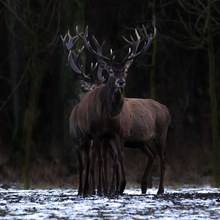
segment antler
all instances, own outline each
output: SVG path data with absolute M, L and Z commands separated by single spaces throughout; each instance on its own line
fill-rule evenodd
M 142 55 L 147 51 L 156 35 L 156 28 L 154 25 L 154 33 L 152 34 L 153 33 L 148 34 L 145 26 L 143 24 L 142 26 L 144 34 L 145 41 L 143 46 L 142 49 L 139 50 L 139 47 L 141 42 L 141 38 L 137 30 L 138 29 L 135 29 L 136 41 L 131 35 L 129 40 L 123 36 L 122 36 L 125 41 L 130 45 L 128 53 L 124 59 L 123 62 L 125 62 L 129 60 L 132 60 Z
M 83 40 L 85 47 L 88 51 L 90 53 L 97 58 L 98 63 L 103 67 L 101 68 L 105 67 L 106 64 L 110 62 L 114 59 L 112 52 L 112 50 L 110 50 L 111 58 L 109 58 L 105 56 L 102 54 L 103 46 L 105 44 L 105 40 L 101 45 L 95 37 L 96 36 L 92 35 L 92 40 L 94 45 L 94 49 L 92 46 L 89 40 L 88 39 L 88 27 L 87 25 L 84 34 L 78 33 L 78 28 L 77 30 L 78 36 Z
M 154 33 L 152 34 L 153 33 L 148 34 L 145 26 L 144 25 L 142 26 L 143 30 L 144 40 L 144 44 L 140 50 L 140 45 L 142 40 L 136 28 L 135 31 L 136 39 L 134 39 L 131 35 L 129 40 L 123 36 L 122 35 L 123 38 L 130 46 L 127 54 L 123 60 L 122 63 L 124 63 L 130 60 L 132 60 L 146 53 L 156 35 L 156 28 L 154 24 Z M 88 39 L 88 26 L 87 26 L 84 33 L 78 33 L 78 28 L 77 30 L 78 36 L 82 39 L 86 49 L 94 56 L 95 56 L 97 60 L 101 67 L 101 68 L 105 68 L 107 63 L 108 64 L 114 62 L 114 57 L 111 49 L 110 52 L 111 58 L 107 57 L 102 54 L 103 48 L 105 41 L 101 44 L 100 44 L 93 34 L 92 39 L 92 41 L 94 45 L 94 47 L 93 47 Z
M 90 70 L 88 74 L 86 73 L 84 68 L 83 65 L 79 65 L 79 58 L 81 54 L 84 49 L 84 46 L 80 49 L 78 53 L 74 50 L 76 50 L 75 48 L 78 42 L 79 38 L 79 34 L 73 37 L 71 35 L 68 30 L 64 37 L 62 35 L 61 38 L 62 42 L 68 53 L 68 62 L 73 71 L 76 73 L 78 78 L 87 82 L 94 83 L 101 83 L 105 80 L 104 79 L 102 76 L 102 71 L 101 67 L 98 67 L 97 74 L 97 77 L 95 77 L 96 74 L 94 73 L 96 70 L 98 65 L 93 63 L 91 63 L 90 68 Z

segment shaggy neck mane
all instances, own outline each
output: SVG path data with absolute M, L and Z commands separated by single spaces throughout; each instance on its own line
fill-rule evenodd
M 112 85 L 109 83 L 103 87 L 100 98 L 101 100 L 102 110 L 102 114 L 103 114 L 107 117 L 114 117 L 118 115 L 122 109 L 124 102 L 124 88 L 116 88 Z

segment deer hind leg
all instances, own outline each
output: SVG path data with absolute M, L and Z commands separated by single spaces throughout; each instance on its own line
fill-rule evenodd
M 145 145 L 141 150 L 148 156 L 148 160 L 145 171 L 144 170 L 144 174 L 142 178 L 141 184 L 141 188 L 142 194 L 146 194 L 148 183 L 147 185 L 147 181 L 149 178 L 150 173 L 154 162 L 156 158 L 156 153 L 152 151 L 148 145 Z
M 95 195 L 96 191 L 96 187 L 95 176 L 95 165 L 97 154 L 96 144 L 93 143 L 92 152 L 92 156 L 90 169 L 91 179 L 91 185 L 92 195 Z
M 162 144 L 158 144 L 160 145 L 157 145 L 157 149 L 160 162 L 160 177 L 159 188 L 157 194 L 163 194 L 164 192 L 164 182 L 165 166 L 165 157 L 164 148 Z

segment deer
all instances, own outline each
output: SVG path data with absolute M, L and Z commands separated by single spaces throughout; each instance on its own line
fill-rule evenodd
M 115 82 L 112 82 L 112 79 L 93 90 L 85 94 L 78 105 L 74 107 L 70 115 L 69 124 L 70 135 L 77 147 L 79 164 L 79 183 L 78 194 L 86 196 L 88 192 L 88 184 L 89 172 L 88 172 L 91 160 L 91 148 L 95 145 L 97 150 L 102 145 L 106 143 L 111 147 L 113 154 L 113 172 L 111 183 L 111 191 L 114 191 L 115 180 L 115 176 L 114 174 L 118 168 L 118 155 L 120 155 L 120 145 L 118 135 L 118 114 L 122 105 L 120 95 L 121 97 L 121 90 L 125 85 L 124 80 L 120 75 L 113 79 L 116 81 L 116 93 L 114 94 L 114 89 L 109 93 L 110 90 L 115 86 Z M 78 39 L 78 36 L 73 37 L 68 33 L 62 38 L 65 48 L 69 50 L 68 61 L 70 66 L 79 76 L 87 81 L 93 78 L 85 74 L 79 66 L 77 66 L 78 57 L 73 49 L 75 46 Z M 86 154 L 86 176 L 83 190 L 82 175 L 83 171 L 82 152 Z M 113 94 L 119 103 L 115 105 L 111 103 Z M 121 166 L 122 176 L 124 176 L 123 166 Z M 109 101 L 107 107 L 109 108 L 106 108 L 106 101 Z M 101 187 L 101 176 L 100 178 L 99 185 Z M 100 153 L 100 150 L 96 151 Z M 123 182 L 122 185 L 126 185 Z
M 147 40 L 142 49 L 138 52 L 140 41 L 140 37 L 136 31 L 137 40 L 136 41 L 131 37 L 131 41 L 125 40 L 132 46 L 127 55 L 121 63 L 115 62 L 112 57 L 110 58 L 102 55 L 102 47 L 93 36 L 93 39 L 96 49 L 95 50 L 87 39 L 88 33 L 86 30 L 84 36 L 80 35 L 84 42 L 85 46 L 89 52 L 95 56 L 100 66 L 108 72 L 108 79 L 105 85 L 101 85 L 93 91 L 86 93 L 84 97 L 90 97 L 81 101 L 80 104 L 83 108 L 81 112 L 85 111 L 85 107 L 91 106 L 90 100 L 97 101 L 95 111 L 97 111 L 95 117 L 88 112 L 83 114 L 85 117 L 80 119 L 91 125 L 89 131 L 84 128 L 83 132 L 93 134 L 92 136 L 101 138 L 102 142 L 115 147 L 113 147 L 114 153 L 119 155 L 122 172 L 122 183 L 120 192 L 123 192 L 126 183 L 124 175 L 122 158 L 121 153 L 121 145 L 128 147 L 139 147 L 148 157 L 148 162 L 142 180 L 141 187 L 142 193 L 146 193 L 147 187 L 146 178 L 149 174 L 156 156 L 157 154 L 159 156 L 161 165 L 161 174 L 158 194 L 163 193 L 164 189 L 163 183 L 164 181 L 165 159 L 164 154 L 165 142 L 168 128 L 170 121 L 170 116 L 167 107 L 153 100 L 146 99 L 129 99 L 124 97 L 124 88 L 126 81 L 127 72 L 134 59 L 144 54 L 149 47 L 156 33 L 154 29 L 154 35 L 148 35 L 145 28 L 144 30 Z M 75 60 L 71 57 L 75 54 L 70 50 L 69 57 L 69 61 L 74 70 L 76 69 Z M 116 162 L 119 157 L 115 156 L 114 169 L 113 173 L 116 172 Z M 112 95 L 115 102 L 110 103 L 108 102 Z M 151 148 L 151 142 L 154 142 L 155 148 Z M 111 187 L 112 189 L 114 181 L 112 176 Z M 102 128 L 99 128 L 100 123 Z M 117 109 L 114 105 L 118 107 Z
M 111 193 L 115 191 L 116 174 L 118 171 L 120 162 L 122 178 L 120 186 L 120 190 L 117 191 L 123 192 L 126 184 L 124 170 L 121 153 L 121 142 L 122 138 L 120 132 L 120 121 L 119 114 L 123 106 L 124 98 L 124 89 L 126 82 L 125 80 L 129 66 L 134 61 L 130 60 L 125 60 L 120 63 L 113 61 L 113 57 L 110 59 L 101 55 L 98 60 L 98 64 L 102 70 L 103 68 L 102 64 L 108 61 L 111 65 L 111 69 L 107 70 L 111 72 L 108 76 L 106 83 L 85 94 L 78 105 L 72 112 L 70 118 L 70 133 L 76 144 L 80 145 L 75 139 L 78 135 L 78 133 L 83 134 L 83 143 L 89 139 L 101 144 L 97 146 L 110 146 L 113 160 L 111 182 L 109 192 Z M 74 50 L 71 50 L 74 40 L 78 37 L 72 37 L 68 34 L 70 40 L 66 43 L 66 37 L 63 38 L 63 42 L 65 42 L 66 48 L 69 52 L 68 60 L 71 67 L 75 72 L 81 73 L 81 76 L 87 77 L 76 64 L 77 60 L 76 54 Z M 102 45 L 98 45 L 98 41 L 93 38 L 99 51 L 93 51 L 93 53 L 101 53 Z M 148 44 L 145 44 L 142 53 L 150 44 L 151 40 L 149 40 Z M 113 72 L 113 68 L 117 67 L 121 69 L 121 71 Z M 89 33 L 86 30 L 83 38 L 82 38 L 85 44 L 85 37 Z M 136 48 L 132 48 L 132 54 L 136 53 Z M 84 46 L 91 49 L 90 44 L 86 44 Z M 78 149 L 85 149 L 85 146 L 79 146 Z M 88 159 L 87 165 L 90 163 L 90 159 Z M 77 127 L 74 125 L 77 120 Z M 79 193 L 81 188 L 79 186 Z M 82 37 L 79 33 L 78 36 Z
M 124 86 L 123 86 L 119 95 L 119 99 L 122 103 L 117 115 L 119 118 L 119 131 L 120 143 L 125 147 L 134 148 L 138 148 L 147 155 L 148 161 L 141 182 L 141 190 L 142 194 L 145 194 L 147 190 L 147 181 L 154 162 L 158 155 L 160 162 L 160 180 L 157 194 L 161 194 L 164 193 L 164 184 L 165 162 L 165 148 L 168 129 L 171 122 L 171 117 L 168 108 L 164 105 L 152 99 L 128 98 L 124 97 Z M 93 36 L 93 41 L 96 48 L 93 48 L 87 38 L 88 34 L 86 29 L 84 36 L 82 36 L 85 46 L 90 53 L 97 58 L 97 61 L 101 67 L 107 71 L 109 79 L 107 83 L 114 82 L 116 83 L 115 77 L 119 75 L 123 77 L 120 83 L 125 84 L 128 70 L 134 59 L 145 54 L 156 34 L 156 29 L 154 26 L 154 34 L 148 35 L 146 30 L 143 26 L 144 33 L 147 40 L 141 50 L 138 51 L 141 40 L 140 36 L 135 29 L 136 39 L 135 41 L 133 37 L 129 40 L 123 37 L 130 46 L 129 52 L 128 53 L 121 63 L 117 63 L 111 58 L 106 57 L 102 53 L 102 46 L 98 43 L 97 39 Z M 122 193 L 125 186 L 125 184 L 121 189 L 120 193 Z M 123 166 L 122 159 L 120 165 Z M 124 184 L 126 182 L 123 175 Z M 108 105 L 107 100 L 105 105 Z M 113 90 L 115 89 L 113 85 Z
M 79 179 L 78 188 L 78 196 L 86 196 L 95 194 L 95 189 L 92 189 L 92 193 L 90 190 L 89 185 L 89 176 L 91 159 L 93 143 L 93 139 L 89 133 L 89 123 L 87 128 L 81 129 L 81 125 L 82 121 L 79 120 L 78 115 L 78 108 L 81 106 L 79 102 L 72 110 L 69 119 L 69 127 L 70 135 L 74 144 L 77 154 L 78 160 L 79 174 L 78 181 Z M 80 49 L 78 53 L 77 53 L 75 48 L 80 38 L 77 36 L 72 37 L 68 31 L 63 38 L 61 34 L 61 38 L 64 47 L 68 53 L 68 59 L 70 66 L 74 72 L 77 78 L 80 82 L 81 88 L 83 92 L 87 92 L 93 90 L 104 81 L 98 74 L 98 78 L 94 76 L 94 70 L 98 67 L 92 63 L 90 67 L 90 71 L 86 74 L 82 66 L 77 68 L 77 65 L 73 65 L 73 59 L 76 64 L 78 61 L 79 57 L 83 50 L 83 48 Z M 85 169 L 85 178 L 82 177 Z M 85 157 L 85 161 L 84 163 L 83 157 Z M 83 181 L 84 178 L 84 183 Z

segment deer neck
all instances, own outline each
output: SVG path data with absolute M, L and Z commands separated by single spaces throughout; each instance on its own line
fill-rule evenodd
M 124 88 L 119 88 L 115 87 L 115 85 L 111 83 L 108 83 L 107 85 L 103 87 L 102 98 L 101 96 L 102 109 L 102 113 L 106 116 L 112 118 L 116 117 L 121 111 L 124 103 Z

